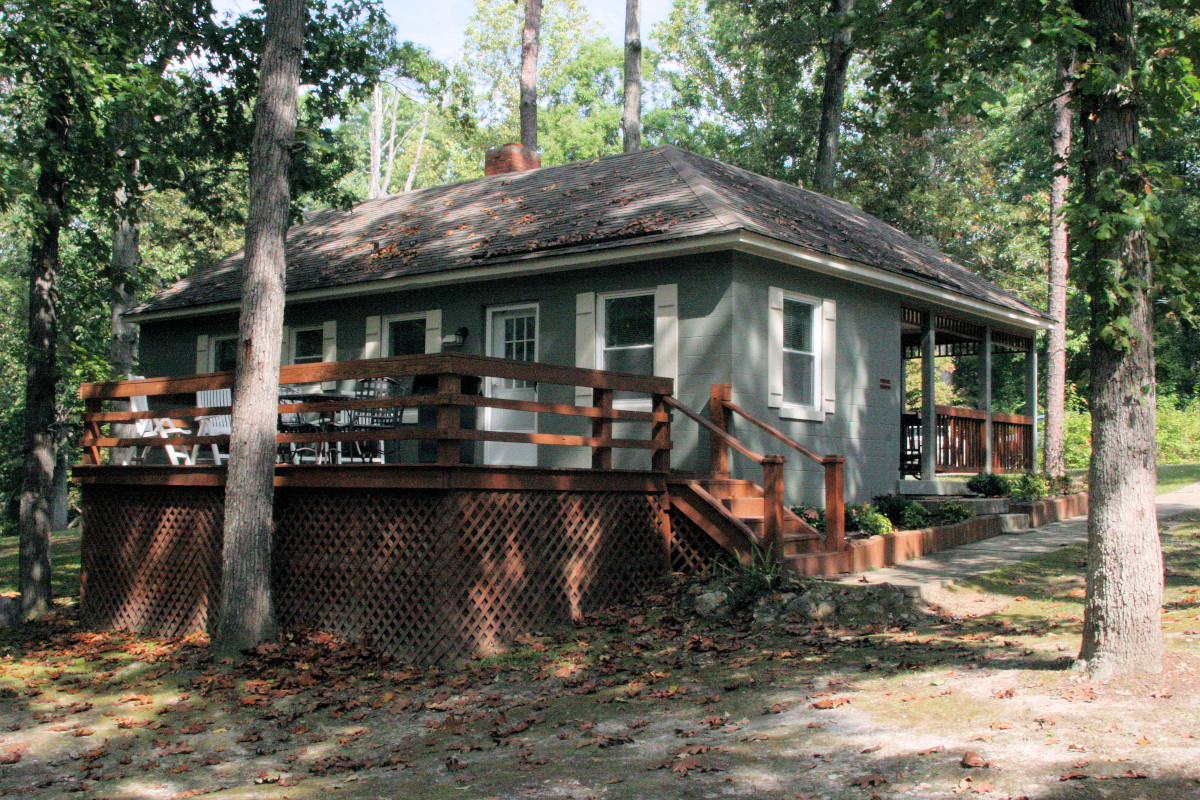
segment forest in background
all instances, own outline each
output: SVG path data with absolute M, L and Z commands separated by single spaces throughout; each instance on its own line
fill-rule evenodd
M 118 72 L 130 59 L 161 64 L 151 79 L 95 81 L 94 99 L 111 123 L 89 132 L 88 149 L 65 154 L 72 166 L 71 214 L 64 227 L 59 319 L 61 424 L 64 442 L 72 437 L 77 383 L 113 376 L 112 311 L 239 247 L 241 242 L 254 72 L 262 16 L 219 18 L 198 2 L 148 26 L 95 21 L 109 32 L 95 47 L 68 55 L 98 72 Z M 833 193 L 926 242 L 1037 306 L 1045 308 L 1054 58 L 1038 37 L 1045 20 L 1018 18 L 1020 8 L 1004 9 L 1005 42 L 987 41 L 989 19 L 967 40 L 936 30 L 917 3 L 882 6 L 860 2 L 854 19 L 855 45 L 849 64 Z M 521 10 L 509 0 L 478 0 L 458 62 L 445 64 L 403 40 L 371 2 L 313 5 L 293 213 L 480 176 L 485 149 L 517 138 Z M 809 185 L 815 164 L 827 46 L 839 27 L 826 3 L 676 0 L 669 18 L 647 36 L 642 145 L 669 143 L 789 182 Z M 543 16 L 538 122 L 544 166 L 621 152 L 622 48 L 603 36 L 579 0 L 549 0 Z M 32 175 L 29 150 L 15 132 L 0 153 L 0 296 L 10 311 L 0 322 L 0 491 L 10 510 L 21 474 Z M 1162 460 L 1200 460 L 1200 345 L 1191 316 L 1165 291 L 1155 306 Z M 1161 166 L 1161 214 L 1170 224 L 1169 267 L 1185 271 L 1200 246 L 1200 121 L 1192 115 L 1145 132 L 1142 155 Z M 1068 312 L 1068 467 L 1086 466 L 1086 298 L 1071 289 Z M 4 69 L 0 124 L 12 133 L 35 102 L 12 69 Z M 138 232 L 136 268 L 114 258 L 114 243 L 132 208 Z M 946 399 L 968 399 L 973 382 L 951 369 Z M 998 380 L 998 409 L 1021 402 L 1017 375 L 1011 384 Z M 127 2 L 104 5 L 135 16 L 163 7 Z M 1014 48 L 1020 57 L 990 58 L 984 47 Z M 17 28 L 24 21 L 14 5 L 2 24 Z M 1194 18 L 1179 10 L 1175 21 L 1196 34 Z M 6 65 L 16 60 L 11 41 L 0 55 Z M 1139 10 L 1148 17 L 1169 13 L 1148 5 Z

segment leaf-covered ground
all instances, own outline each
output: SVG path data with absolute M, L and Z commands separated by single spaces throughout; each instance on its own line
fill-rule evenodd
M 66 607 L 52 620 L 21 632 L 0 633 L 0 794 L 28 798 L 424 798 L 943 798 L 1200 798 L 1200 523 L 1166 533 L 1168 597 L 1164 617 L 1169 653 L 1162 675 L 1094 685 L 1070 672 L 1080 626 L 1082 550 L 1074 547 L 987 576 L 943 595 L 945 610 L 917 627 L 849 630 L 789 622 L 765 633 L 740 620 L 721 624 L 698 621 L 676 607 L 684 588 L 672 583 L 637 607 L 613 609 L 581 625 L 525 639 L 509 653 L 447 669 L 416 669 L 376 660 L 368 651 L 315 635 L 264 648 L 239 666 L 213 662 L 203 640 L 157 641 L 79 630 Z

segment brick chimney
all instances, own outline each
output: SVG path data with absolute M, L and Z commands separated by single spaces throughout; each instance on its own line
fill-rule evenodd
M 526 171 L 540 168 L 540 156 L 535 152 L 526 151 L 519 143 L 509 143 L 504 145 L 488 150 L 485 156 L 485 176 L 489 176 Z

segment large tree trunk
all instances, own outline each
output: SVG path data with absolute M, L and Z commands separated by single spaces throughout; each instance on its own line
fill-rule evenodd
M 852 42 L 852 29 L 847 19 L 854 9 L 855 0 L 831 0 L 829 12 L 835 30 L 831 38 L 826 62 L 818 137 L 818 148 L 814 173 L 814 187 L 817 191 L 827 193 L 833 191 L 837 165 L 837 150 L 841 126 L 847 71 L 853 53 Z
M 65 181 L 57 163 L 67 138 L 68 101 L 65 95 L 55 94 L 51 99 L 45 126 L 45 143 L 38 154 L 39 173 L 36 188 L 37 200 L 35 238 L 31 251 L 31 266 L 28 301 L 28 356 L 25 397 L 24 462 L 19 515 L 18 587 L 21 593 L 21 611 L 23 620 L 35 619 L 49 611 L 51 602 L 50 541 L 52 495 L 56 456 L 57 307 L 56 278 L 59 261 L 59 242 L 63 216 Z
M 140 226 L 128 192 L 124 186 L 115 191 L 115 213 L 113 225 L 111 263 L 114 296 L 110 322 L 110 362 L 113 375 L 119 379 L 128 378 L 134 371 L 137 355 L 139 328 L 125 320 L 124 316 L 136 303 L 135 284 L 141 263 L 140 250 Z M 134 455 L 136 448 L 111 448 L 110 461 L 117 464 L 128 463 Z M 132 424 L 115 424 L 111 433 L 117 438 L 133 438 L 136 434 Z M 137 181 L 138 166 L 135 160 L 128 168 L 129 181 Z
M 525 16 L 522 40 L 522 57 L 520 79 L 520 101 L 519 106 L 521 144 L 529 155 L 537 152 L 537 78 L 539 43 L 542 7 L 542 0 L 525 0 Z
M 220 653 L 232 655 L 274 637 L 276 632 L 271 593 L 270 576 L 273 521 L 273 487 L 280 353 L 285 285 L 285 243 L 290 201 L 289 169 L 297 119 L 297 100 L 305 18 L 305 0 L 267 0 L 265 37 L 250 163 L 250 198 L 247 222 L 238 355 L 233 396 L 232 429 L 225 500 L 223 567 L 219 623 L 215 644 Z
M 639 0 L 626 0 L 624 80 L 624 97 L 622 122 L 624 152 L 637 152 L 640 148 L 641 132 L 642 43 L 640 33 L 640 11 Z
M 1161 668 L 1162 560 L 1155 515 L 1155 377 L 1150 296 L 1153 275 L 1145 229 L 1127 224 L 1121 201 L 1142 197 L 1147 190 L 1135 164 L 1138 139 L 1134 31 L 1130 0 L 1076 0 L 1075 7 L 1085 20 L 1094 45 L 1083 70 L 1096 78 L 1077 82 L 1082 124 L 1082 204 L 1097 216 L 1084 224 L 1112 226 L 1112 235 L 1098 237 L 1093 229 L 1074 234 L 1087 247 L 1077 266 L 1084 270 L 1090 301 L 1092 447 L 1087 584 L 1080 666 L 1096 679 L 1131 672 L 1158 672 Z
M 1044 470 L 1051 475 L 1065 474 L 1064 451 L 1065 389 L 1066 373 L 1066 307 L 1069 266 L 1068 245 L 1068 226 L 1065 214 L 1066 197 L 1069 186 L 1068 161 L 1070 153 L 1073 115 L 1069 97 L 1073 87 L 1074 57 L 1073 53 L 1060 57 L 1057 66 L 1056 97 L 1053 103 L 1052 168 L 1049 214 L 1050 239 L 1048 273 L 1049 313 L 1056 321 L 1048 333 L 1047 362 L 1047 391 L 1045 411 Z

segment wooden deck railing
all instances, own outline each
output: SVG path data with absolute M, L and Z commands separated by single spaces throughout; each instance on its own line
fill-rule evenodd
M 937 473 L 998 472 L 1013 472 L 1033 469 L 1033 417 L 992 412 L 992 462 L 989 468 L 986 455 L 986 426 L 988 411 L 936 405 L 936 469 Z M 907 474 L 919 474 L 922 443 L 921 415 L 904 413 L 902 420 L 903 471 Z
M 769 424 L 759 419 L 731 401 L 731 384 L 713 384 L 710 400 L 710 421 L 672 398 L 667 398 L 668 404 L 698 423 L 710 433 L 710 473 L 717 478 L 730 476 L 730 449 L 737 450 L 763 469 L 764 514 L 763 533 L 768 549 L 778 558 L 782 553 L 783 510 L 785 505 L 784 456 L 775 454 L 761 454 L 751 449 L 729 433 L 729 412 L 736 414 L 798 452 L 823 466 L 825 479 L 826 547 L 830 552 L 845 549 L 844 455 L 820 455 L 806 448 Z
M 312 400 L 278 403 L 279 414 L 318 414 L 329 420 L 350 412 L 374 409 L 436 408 L 436 421 L 432 428 L 401 424 L 389 429 L 351 430 L 332 425 L 305 432 L 280 432 L 276 437 L 278 445 L 331 445 L 335 443 L 385 441 L 436 441 L 438 465 L 461 463 L 461 442 L 483 441 L 590 448 L 593 468 L 611 468 L 613 449 L 651 451 L 651 471 L 666 473 L 670 469 L 671 417 L 665 404 L 674 387 L 670 379 L 443 352 L 439 354 L 283 366 L 278 380 L 281 386 L 420 376 L 437 386 L 433 393 L 349 399 Z M 233 372 L 218 372 L 209 374 L 82 384 L 78 393 L 85 403 L 85 433 L 81 439 L 86 463 L 101 464 L 103 448 L 228 446 L 229 435 L 208 436 L 188 435 L 121 437 L 106 433 L 105 426 L 148 419 L 173 419 L 190 428 L 198 417 L 231 413 L 231 406 L 201 407 L 196 404 L 196 391 L 233 388 Z M 579 418 L 591 421 L 591 436 L 487 430 L 463 426 L 463 411 L 480 407 Z M 593 389 L 592 406 L 504 399 L 464 393 L 464 378 L 504 379 Z M 651 411 L 612 408 L 615 391 L 650 395 Z M 611 425 L 616 421 L 650 423 L 649 438 L 614 438 Z M 146 396 L 150 411 L 105 410 L 105 402 Z

